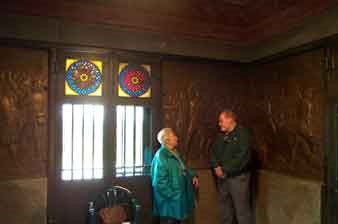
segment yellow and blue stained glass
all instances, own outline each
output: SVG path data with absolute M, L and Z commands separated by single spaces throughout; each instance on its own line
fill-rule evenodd
M 66 60 L 66 64 L 65 71 L 66 69 L 65 88 L 65 95 L 69 95 L 96 96 L 102 96 L 102 85 L 103 81 L 102 70 L 102 62 L 97 60 L 72 59 L 68 58 Z
M 145 98 L 151 98 L 151 65 L 133 65 L 126 63 L 119 63 L 119 75 L 118 96 L 122 97 Z

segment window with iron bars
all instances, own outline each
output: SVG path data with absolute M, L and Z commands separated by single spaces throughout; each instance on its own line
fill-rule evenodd
M 151 114 L 150 109 L 142 106 L 128 105 L 116 105 L 116 148 L 115 171 L 115 176 L 135 176 L 148 174 L 151 157 L 150 138 L 150 120 Z
M 103 175 L 103 138 L 104 108 L 102 105 L 84 104 L 71 104 L 67 103 L 62 105 L 62 136 L 63 140 L 62 145 L 62 180 L 101 179 Z M 151 160 L 150 133 L 151 122 L 150 121 L 151 113 L 150 109 L 143 106 L 127 105 L 116 105 L 116 125 L 115 129 L 116 141 L 114 175 L 118 177 L 125 176 L 130 176 L 147 175 L 149 172 L 149 168 Z
M 112 173 L 115 177 L 149 175 L 150 167 L 152 156 L 152 130 L 153 126 L 152 121 L 152 98 L 147 99 L 127 98 L 116 100 L 118 97 L 116 93 L 111 94 L 107 94 L 107 89 L 115 89 L 113 82 L 101 82 L 98 93 L 85 95 L 78 95 L 69 88 L 65 83 L 64 77 L 60 76 L 60 88 L 62 92 L 59 100 L 61 108 L 60 137 L 61 154 L 60 158 L 61 180 L 65 181 L 102 179 L 105 174 L 105 169 L 111 169 L 111 167 L 105 167 L 105 150 L 112 150 Z M 114 80 L 114 75 L 110 78 L 106 78 L 115 72 L 107 72 L 107 62 L 96 60 L 87 60 L 98 67 L 97 74 L 101 71 L 102 80 Z M 72 68 L 71 64 L 77 61 L 72 59 L 68 66 Z M 66 70 L 67 72 L 67 56 L 66 58 Z M 114 131 L 107 131 L 109 129 Z

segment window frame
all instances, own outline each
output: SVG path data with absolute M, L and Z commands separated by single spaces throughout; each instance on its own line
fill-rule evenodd
M 114 106 L 114 110 L 118 106 L 132 106 L 136 107 L 138 106 L 142 106 L 144 111 L 145 111 L 143 115 L 145 116 L 149 116 L 149 123 L 145 122 L 143 124 L 143 128 L 144 128 L 145 125 L 149 125 L 149 129 L 147 135 L 144 131 L 146 129 L 143 129 L 143 131 L 143 145 L 145 141 L 147 141 L 152 150 L 152 154 L 153 153 L 152 142 L 152 127 L 151 129 L 152 123 L 152 108 L 146 105 L 125 104 L 119 104 Z M 133 167 L 133 175 L 126 175 L 128 174 L 126 171 L 127 167 L 126 166 L 122 167 L 119 168 L 124 169 L 123 175 L 117 175 L 118 172 L 116 170 L 116 164 L 114 164 L 114 167 L 113 176 L 118 178 L 123 177 L 142 176 L 146 176 L 148 175 L 144 169 L 141 174 L 137 174 L 136 170 L 135 172 L 135 167 Z M 142 163 L 142 167 L 143 169 L 147 167 L 144 160 L 144 154 L 145 150 L 143 147 L 143 151 L 142 156 L 143 154 Z M 134 154 L 134 159 L 135 157 L 135 152 L 136 154 L 135 148 L 133 152 Z M 115 126 L 115 130 L 117 130 L 117 126 Z M 115 141 L 117 136 L 115 134 Z M 113 114 L 117 115 L 116 112 Z M 134 130 L 134 135 L 135 133 L 135 128 Z M 115 155 L 117 154 L 115 150 Z M 116 161 L 116 158 L 113 160 Z
M 161 93 L 160 70 L 160 58 L 157 56 L 150 56 L 145 54 L 124 52 L 115 52 L 110 50 L 84 49 L 58 49 L 56 52 L 56 86 L 56 97 L 55 104 L 56 116 L 55 131 L 56 135 L 55 166 L 55 172 L 56 178 L 63 182 L 88 182 L 107 181 L 111 183 L 112 179 L 124 176 L 115 177 L 116 144 L 116 105 L 128 105 L 143 106 L 151 109 L 150 136 L 151 138 L 150 143 L 153 155 L 155 146 L 157 146 L 156 138 L 155 134 L 159 129 L 161 121 L 160 118 Z M 103 178 L 101 179 L 62 180 L 62 105 L 66 103 L 78 104 L 99 104 L 104 106 L 103 143 Z M 103 62 L 102 71 L 103 79 L 102 96 L 67 96 L 64 94 L 65 78 L 65 63 L 67 58 L 71 58 L 91 60 L 99 60 Z M 118 96 L 118 71 L 120 63 L 139 64 L 146 64 L 151 66 L 151 72 L 152 92 L 150 98 L 131 98 Z M 136 175 L 134 176 L 126 176 L 129 178 L 142 176 L 144 175 Z

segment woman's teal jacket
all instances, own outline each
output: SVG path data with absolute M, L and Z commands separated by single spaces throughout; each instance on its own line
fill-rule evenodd
M 189 169 L 183 171 L 179 161 L 176 156 L 163 146 L 156 152 L 152 162 L 151 174 L 153 191 L 153 199 L 154 197 L 153 207 L 154 215 L 162 217 L 171 217 L 180 220 L 187 218 L 194 208 L 194 191 L 192 183 L 192 178 L 197 174 Z

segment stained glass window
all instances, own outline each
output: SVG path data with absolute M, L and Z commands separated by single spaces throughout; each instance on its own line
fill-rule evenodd
M 119 77 L 118 96 L 123 97 L 143 98 L 147 98 L 151 97 L 151 65 L 133 65 L 126 63 L 120 63 L 119 66 Z
M 65 71 L 66 69 L 65 86 L 65 95 L 75 95 L 98 96 L 102 96 L 102 84 L 103 80 L 102 73 L 102 61 L 95 61 L 71 59 L 66 59 L 66 64 Z

